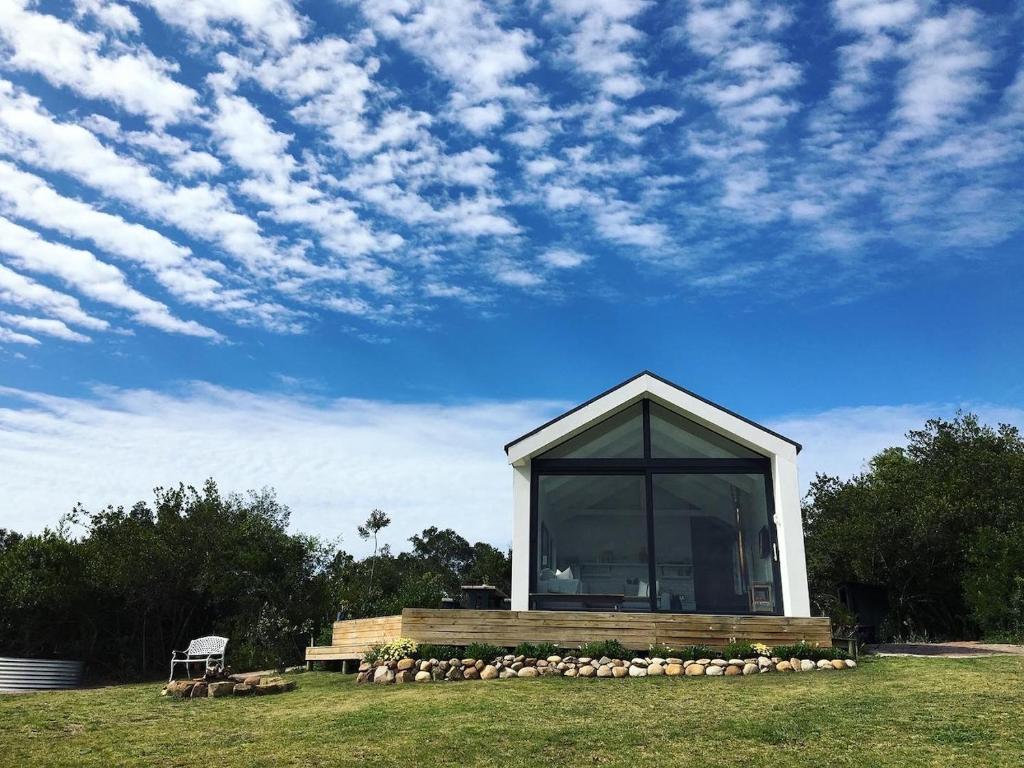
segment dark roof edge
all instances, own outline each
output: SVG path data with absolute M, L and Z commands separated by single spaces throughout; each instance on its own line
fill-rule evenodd
M 536 434 L 564 418 L 584 408 L 618 389 L 643 376 L 647 375 L 673 388 L 744 422 L 760 430 L 795 446 L 798 454 L 802 449 L 801 444 L 729 409 L 648 370 L 644 370 L 636 374 L 550 420 L 530 431 L 511 441 L 503 447 L 507 455 L 510 447 Z

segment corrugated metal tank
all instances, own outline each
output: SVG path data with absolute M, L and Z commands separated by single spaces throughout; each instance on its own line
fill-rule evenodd
M 80 685 L 82 676 L 82 661 L 0 657 L 0 692 L 22 692 L 39 690 L 75 688 Z

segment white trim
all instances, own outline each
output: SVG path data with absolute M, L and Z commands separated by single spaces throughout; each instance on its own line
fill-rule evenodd
M 531 469 L 530 462 L 526 460 L 524 464 L 513 467 L 513 531 L 511 609 L 524 611 L 529 609 L 530 555 L 531 550 L 530 533 L 530 495 Z

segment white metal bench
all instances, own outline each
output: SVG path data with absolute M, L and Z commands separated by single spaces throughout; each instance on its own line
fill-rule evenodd
M 169 682 L 173 679 L 175 665 L 185 665 L 187 676 L 191 664 L 203 664 L 205 670 L 212 665 L 222 672 L 225 666 L 225 654 L 228 638 L 216 636 L 208 636 L 192 640 L 185 652 L 173 650 L 172 655 Z

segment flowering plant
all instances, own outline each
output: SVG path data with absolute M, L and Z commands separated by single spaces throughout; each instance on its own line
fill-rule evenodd
M 754 643 L 752 646 L 753 651 L 759 656 L 767 657 L 771 657 L 772 653 L 772 648 L 763 643 Z

